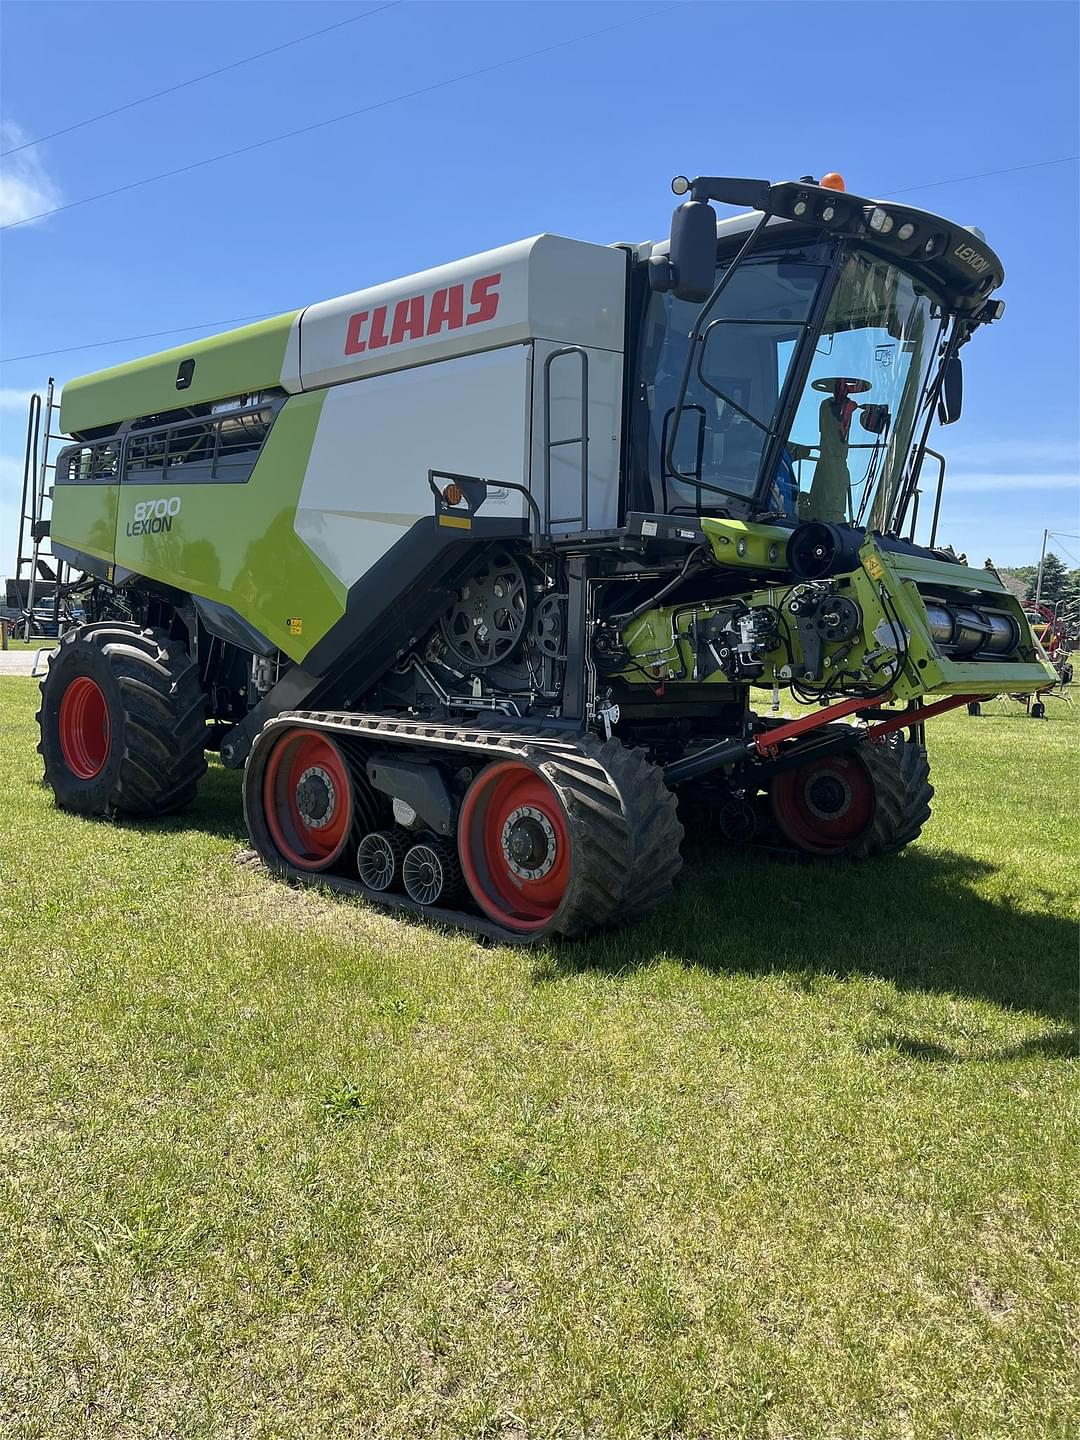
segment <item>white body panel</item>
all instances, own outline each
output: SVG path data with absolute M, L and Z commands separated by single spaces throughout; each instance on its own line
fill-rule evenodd
M 294 519 L 296 532 L 346 586 L 352 585 L 422 517 L 434 514 L 427 470 L 451 471 L 527 485 L 544 512 L 545 475 L 550 464 L 552 529 L 581 530 L 582 445 L 544 445 L 545 412 L 553 442 L 581 435 L 583 354 L 587 362 L 589 529 L 611 528 L 618 523 L 626 258 L 624 252 L 546 234 L 310 307 L 297 319 L 288 343 L 282 382 L 289 391 L 328 388 Z M 508 491 L 490 496 L 480 511 L 485 518 L 525 515 L 524 499 Z M 570 345 L 576 352 L 552 360 L 549 403 L 545 400 L 545 359 Z
M 427 482 L 428 469 L 444 469 L 527 484 L 531 401 L 531 346 L 517 345 L 333 387 L 326 396 L 307 466 L 294 524 L 297 534 L 346 587 L 351 585 L 391 548 L 419 518 L 434 514 L 434 499 Z M 521 496 L 510 491 L 488 497 L 482 515 L 520 517 L 526 505 Z
M 308 307 L 299 318 L 297 342 L 288 346 L 282 384 L 310 389 L 535 338 L 621 352 L 623 346 L 626 255 L 621 251 L 552 235 L 542 235 Z
M 588 407 L 588 489 L 587 516 L 582 517 L 582 456 L 579 444 L 551 444 L 549 462 L 545 454 L 544 397 L 545 361 L 554 354 L 549 367 L 550 407 L 549 435 L 553 443 L 581 435 L 582 363 L 579 354 L 558 354 L 564 346 L 537 340 L 534 353 L 533 409 L 531 457 L 531 490 L 550 528 L 556 533 L 614 528 L 618 523 L 623 361 L 622 352 L 585 348 Z M 544 511 L 546 465 L 550 465 L 550 516 Z

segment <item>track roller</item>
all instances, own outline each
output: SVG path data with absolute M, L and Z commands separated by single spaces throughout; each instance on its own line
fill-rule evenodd
M 361 841 L 356 856 L 357 868 L 361 882 L 369 889 L 379 892 L 387 891 L 401 883 L 402 867 L 407 845 L 400 833 L 390 830 L 368 832 Z
M 401 869 L 402 882 L 408 897 L 418 904 L 426 906 L 444 905 L 455 899 L 461 887 L 461 871 L 453 845 L 432 835 L 414 844 L 405 853 Z

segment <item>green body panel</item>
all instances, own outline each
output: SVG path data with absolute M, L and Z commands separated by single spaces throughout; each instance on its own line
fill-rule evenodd
M 1018 601 L 991 571 L 934 560 L 929 557 L 879 551 L 871 540 L 860 551 L 863 566 L 861 590 L 877 598 L 870 572 L 876 572 L 874 556 L 884 571 L 878 582 L 886 587 L 893 609 L 910 633 L 910 653 L 903 677 L 894 689 L 899 698 L 910 699 L 923 694 L 946 695 L 1000 692 L 1029 693 L 1057 682 L 1056 671 L 1037 654 L 1029 623 Z M 955 591 L 1011 614 L 1020 626 L 1021 641 L 1015 655 L 989 660 L 955 661 L 944 656 L 932 640 L 922 595 L 938 595 Z
M 802 654 L 796 624 L 790 619 L 786 628 L 794 663 L 794 675 L 785 644 L 767 653 L 761 687 L 786 686 L 793 677 L 805 690 L 826 691 L 839 667 L 859 673 L 857 683 L 868 689 L 882 685 L 889 668 L 862 669 L 862 657 L 882 649 L 881 635 L 894 635 L 893 616 L 904 627 L 908 639 L 904 666 L 890 688 L 897 699 L 910 700 L 925 696 L 1034 692 L 1056 682 L 1056 672 L 1037 654 L 1028 622 L 1018 602 L 993 573 L 926 557 L 879 550 L 871 537 L 860 550 L 861 566 L 849 574 L 833 577 L 837 593 L 856 602 L 862 614 L 861 630 L 847 642 L 825 645 L 824 678 L 811 682 L 799 671 Z M 750 606 L 780 607 L 798 582 L 787 580 L 777 586 L 694 605 L 681 604 L 649 610 L 626 626 L 622 639 L 638 667 L 623 671 L 620 678 L 632 686 L 695 680 L 696 650 L 689 633 L 696 619 L 706 619 L 740 599 Z M 942 655 L 931 636 L 923 594 L 984 603 L 1011 614 L 1020 627 L 1021 642 L 1014 655 L 978 660 L 954 661 Z M 718 669 L 695 683 L 730 691 L 735 687 Z M 766 534 L 747 538 L 746 554 L 754 544 L 773 545 Z M 741 530 L 768 532 L 772 526 L 739 526 Z M 736 522 L 703 522 L 707 524 L 730 526 Z
M 292 659 L 299 662 L 345 612 L 345 587 L 295 534 L 294 517 L 326 390 L 289 398 L 279 412 L 249 481 L 235 484 L 153 483 L 120 485 L 115 548 L 116 566 L 201 597 L 226 604 L 246 619 Z M 131 533 L 136 506 L 141 502 L 178 498 L 181 505 L 165 531 L 148 534 Z
M 755 569 L 784 569 L 786 565 L 786 544 L 792 532 L 772 525 L 709 517 L 702 517 L 700 526 L 718 562 L 726 566 L 739 566 Z
M 66 484 L 54 486 L 50 522 L 50 537 L 52 541 L 109 562 L 113 561 L 119 485 Z
M 231 397 L 240 392 L 253 393 L 280 385 L 284 357 L 292 325 L 299 312 L 295 310 L 282 315 L 73 380 L 64 384 L 61 407 L 61 429 L 72 435 L 107 424 L 155 414 L 200 403 Z M 176 387 L 177 368 L 186 359 L 196 360 L 190 387 L 179 392 Z M 238 375 L 244 378 L 238 389 Z

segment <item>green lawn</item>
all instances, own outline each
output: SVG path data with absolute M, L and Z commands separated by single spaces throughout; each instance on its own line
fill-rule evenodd
M 33 681 L 0 680 L 0 1044 L 0 1432 L 6 1437 L 434 1437 L 834 1440 L 1075 1437 L 1080 1419 L 1077 1379 L 1077 1003 L 1075 711 L 1052 699 L 1047 723 L 997 711 L 930 722 L 939 814 L 920 843 L 898 859 L 859 867 L 815 868 L 699 848 L 674 901 L 647 923 L 611 939 L 537 952 L 488 947 L 313 892 L 295 892 L 233 862 L 243 840 L 237 776 L 212 768 L 196 810 L 172 824 L 112 826 L 58 813 L 38 782 Z

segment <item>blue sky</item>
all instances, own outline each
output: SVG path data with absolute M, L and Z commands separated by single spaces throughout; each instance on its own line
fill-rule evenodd
M 16 356 L 295 307 L 544 230 L 604 243 L 662 237 L 670 220 L 672 174 L 729 173 L 780 179 L 838 169 L 857 193 L 889 194 L 981 228 L 1005 262 L 1007 316 L 967 347 L 965 417 L 938 437 L 951 460 L 941 537 L 1007 565 L 1036 559 L 1043 528 L 1078 533 L 1078 199 L 1076 162 L 924 188 L 937 182 L 1078 153 L 1078 7 L 1063 3 L 859 3 L 454 3 L 406 3 L 7 157 L 0 200 L 8 219 L 64 204 L 579 36 L 571 44 L 310 133 L 4 232 L 0 239 L 0 356 Z M 58 3 L 5 0 L 2 24 L 3 150 L 387 2 Z M 0 365 L 0 574 L 11 567 L 26 395 L 51 373 L 60 381 L 210 332 L 209 328 Z

